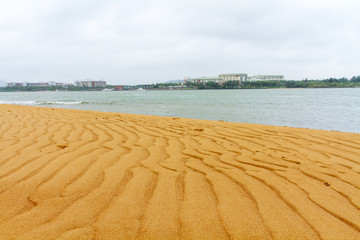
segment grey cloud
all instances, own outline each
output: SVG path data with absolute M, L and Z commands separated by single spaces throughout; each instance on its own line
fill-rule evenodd
M 309 0 L 298 1 L 264 0 L 246 1 L 224 0 L 170 1 L 164 0 L 144 1 L 86 0 L 63 1 L 5 0 L 0 3 L 0 78 L 9 81 L 40 81 L 52 80 L 70 82 L 78 79 L 91 77 L 104 79 L 111 83 L 151 83 L 181 78 L 185 76 L 209 76 L 229 72 L 246 72 L 250 74 L 267 73 L 279 73 L 290 79 L 337 77 L 359 75 L 357 71 L 359 50 L 357 46 L 360 39 L 358 23 L 360 19 L 356 11 L 360 6 L 355 0 L 333 1 L 319 0 L 315 3 Z

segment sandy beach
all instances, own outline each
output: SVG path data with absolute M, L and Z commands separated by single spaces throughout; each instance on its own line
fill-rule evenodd
M 110 113 L 8 105 L 0 105 L 0 239 L 204 239 L 360 239 L 360 134 L 259 125 L 128 114 Z

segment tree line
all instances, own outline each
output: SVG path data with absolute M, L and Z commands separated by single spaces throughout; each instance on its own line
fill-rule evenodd
M 246 84 L 246 88 L 328 88 L 351 87 L 360 87 L 360 76 L 355 76 L 350 79 L 346 78 L 332 78 L 320 80 L 310 80 L 306 79 L 299 81 L 291 80 L 285 81 L 261 81 L 249 82 Z
M 349 79 L 347 78 L 332 78 L 320 80 L 310 80 L 306 79 L 299 81 L 292 80 L 272 81 L 262 81 L 244 82 L 240 87 L 239 81 L 230 81 L 226 82 L 221 85 L 221 84 L 215 82 L 197 83 L 189 82 L 185 83 L 187 87 L 191 88 L 204 89 L 224 89 L 247 88 L 251 89 L 262 88 L 325 88 L 348 87 L 360 87 L 360 76 L 355 76 Z

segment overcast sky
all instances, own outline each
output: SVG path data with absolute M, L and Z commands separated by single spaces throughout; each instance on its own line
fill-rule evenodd
M 225 73 L 243 72 L 249 75 L 262 74 L 283 74 L 287 80 L 318 79 L 333 77 L 349 77 L 360 74 L 360 1 L 354 0 L 180 0 L 67 0 L 0 0 L 0 78 L 8 82 L 15 81 L 47 81 L 72 82 L 89 78 L 106 80 L 109 84 L 131 84 L 163 82 L 169 80 L 181 79 L 185 77 L 214 76 Z

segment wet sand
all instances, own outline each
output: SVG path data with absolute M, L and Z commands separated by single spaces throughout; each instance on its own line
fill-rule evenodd
M 360 134 L 281 127 L 164 117 L 6 105 L 0 105 L 0 239 L 231 239 L 360 239 Z

